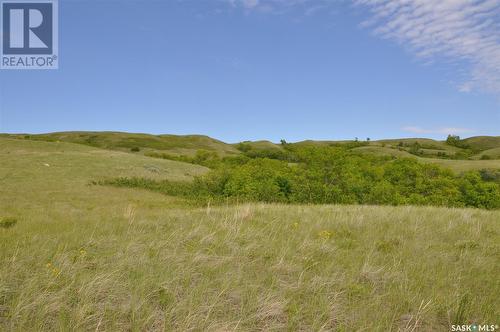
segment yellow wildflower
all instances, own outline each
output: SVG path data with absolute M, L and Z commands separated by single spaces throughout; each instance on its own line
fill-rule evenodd
M 319 231 L 318 236 L 321 238 L 327 240 L 327 239 L 331 239 L 333 237 L 333 233 L 329 231 L 325 230 L 324 230 L 320 232 Z

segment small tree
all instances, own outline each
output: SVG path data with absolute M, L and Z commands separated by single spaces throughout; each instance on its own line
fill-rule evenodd
M 460 137 L 456 135 L 450 135 L 452 134 L 448 135 L 447 140 L 446 138 L 446 143 L 449 145 L 456 146 L 460 145 Z

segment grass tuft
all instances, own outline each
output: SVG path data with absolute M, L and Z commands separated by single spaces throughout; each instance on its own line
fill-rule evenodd
M 14 227 L 17 223 L 18 222 L 16 218 L 6 217 L 8 218 L 4 218 L 0 219 L 0 228 L 2 228 L 6 229 Z

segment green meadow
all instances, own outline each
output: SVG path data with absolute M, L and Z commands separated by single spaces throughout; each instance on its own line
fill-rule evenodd
M 118 178 L 189 184 L 212 173 L 211 159 L 199 158 L 201 150 L 216 158 L 238 158 L 245 154 L 256 158 L 281 157 L 288 145 L 262 141 L 228 144 L 202 136 L 178 136 L 111 133 L 60 133 L 43 135 L 1 135 L 0 140 L 0 331 L 449 331 L 452 324 L 500 324 L 500 292 L 500 210 L 491 205 L 491 209 L 407 205 L 393 206 L 346 204 L 263 203 L 260 199 L 192 200 L 181 195 L 170 195 L 143 187 L 100 185 Z M 349 149 L 364 156 L 380 155 L 387 158 L 387 163 L 409 157 L 425 165 L 430 164 L 451 169 L 442 173 L 451 181 L 468 171 L 488 170 L 485 188 L 493 188 L 500 165 L 497 153 L 500 139 L 483 137 L 461 140 L 457 146 L 436 141 L 388 140 L 352 145 Z M 343 142 L 300 142 L 297 146 L 341 145 Z M 290 162 L 292 171 L 298 163 Z

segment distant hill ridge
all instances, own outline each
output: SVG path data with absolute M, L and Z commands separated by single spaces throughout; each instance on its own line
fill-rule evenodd
M 72 132 L 59 132 L 43 134 L 1 134 L 0 136 L 21 139 L 26 139 L 39 141 L 76 143 L 110 150 L 133 151 L 142 153 L 153 152 L 168 153 L 174 155 L 194 155 L 199 150 L 214 152 L 221 156 L 240 154 L 242 145 L 254 150 L 272 150 L 283 149 L 283 145 L 267 141 L 248 141 L 240 143 L 230 144 L 204 135 L 155 135 L 139 133 L 111 132 L 97 132 L 76 131 Z M 369 153 L 381 155 L 406 156 L 417 156 L 429 158 L 456 159 L 500 159 L 500 136 L 477 136 L 460 140 L 460 146 L 454 146 L 441 141 L 425 138 L 388 139 L 364 142 L 363 146 L 353 149 L 363 153 Z M 321 141 L 307 140 L 293 143 L 293 145 L 340 145 L 355 142 L 354 140 L 333 141 Z

